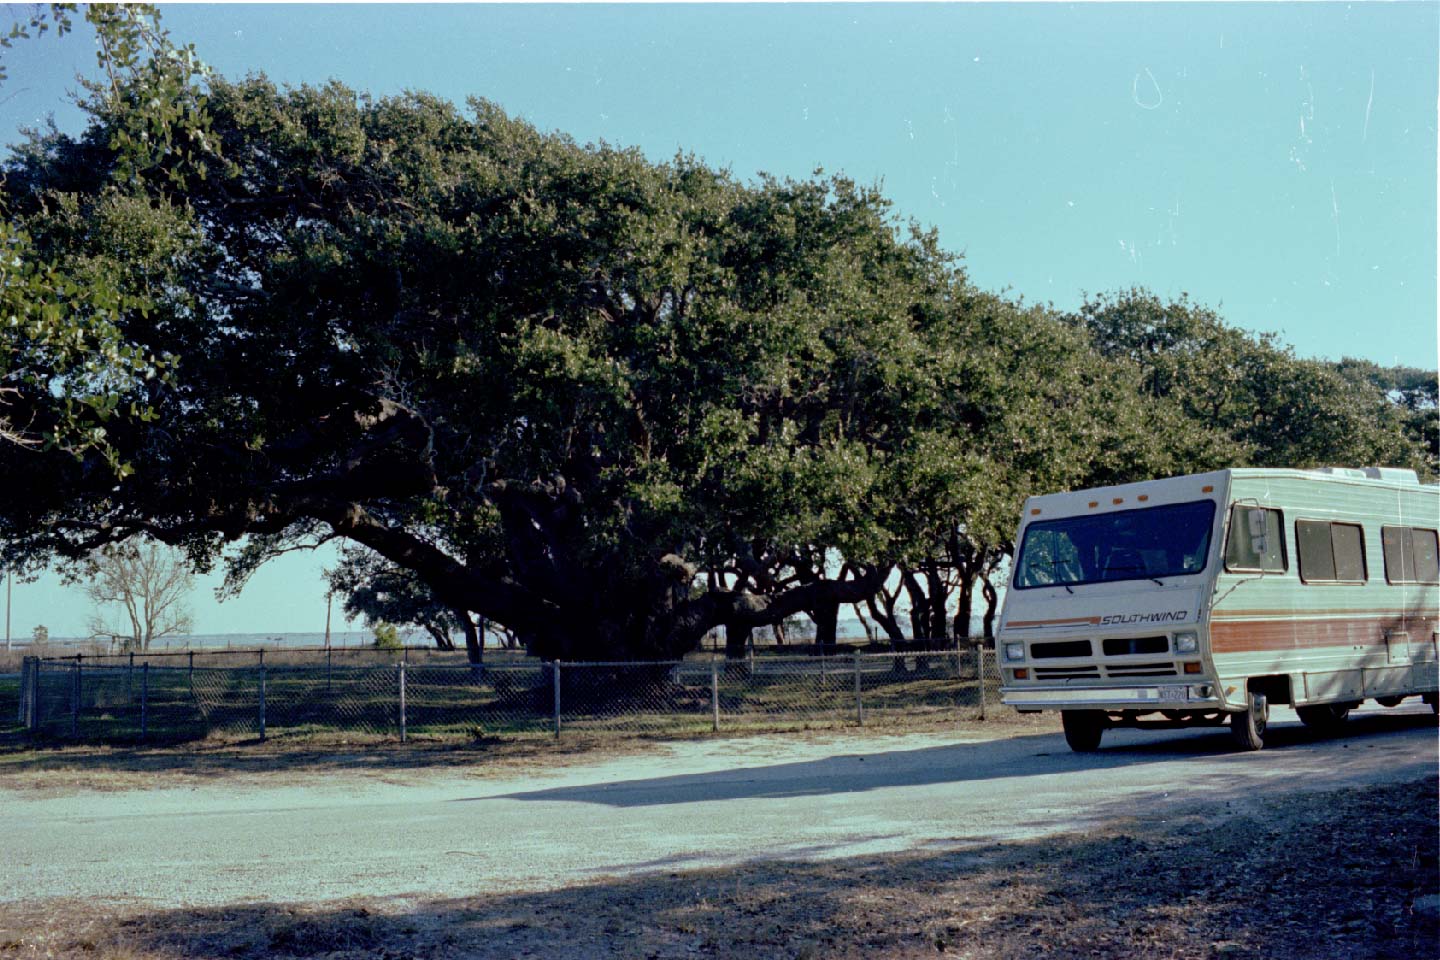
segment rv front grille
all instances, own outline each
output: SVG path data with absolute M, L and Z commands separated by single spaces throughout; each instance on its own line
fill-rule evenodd
M 1031 654 L 1033 658 L 1052 658 L 1089 657 L 1092 653 L 1090 640 L 1074 640 L 1070 641 L 1047 642 L 1033 643 L 1031 647 Z
M 1100 675 L 1099 669 L 1094 666 L 1078 666 L 1074 667 L 1034 667 L 1035 680 L 1099 679 Z
M 1162 654 L 1168 652 L 1168 639 L 1164 636 L 1151 636 L 1147 637 L 1134 637 L 1106 638 L 1101 642 L 1105 656 L 1125 656 L 1155 654 Z
M 1172 676 L 1176 675 L 1177 671 L 1174 664 L 1170 662 L 1153 662 L 1144 664 L 1110 665 L 1105 668 L 1107 676 L 1116 678 L 1131 677 L 1149 677 Z

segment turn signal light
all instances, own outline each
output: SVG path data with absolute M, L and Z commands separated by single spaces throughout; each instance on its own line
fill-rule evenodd
M 1013 671 L 1014 678 L 1017 680 L 1024 680 L 1028 679 L 1028 669 L 1024 668 L 1020 668 Z
M 1185 662 L 1183 665 L 1183 672 L 1186 674 L 1198 674 L 1202 672 L 1202 664 L 1198 662 Z

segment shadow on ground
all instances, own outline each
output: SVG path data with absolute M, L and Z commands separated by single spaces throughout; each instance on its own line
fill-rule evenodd
M 1436 780 L 1431 777 L 1409 783 L 1296 797 L 1264 805 L 1249 815 L 1152 823 L 1129 822 L 1092 834 L 1023 843 L 982 843 L 906 855 L 752 864 L 730 869 L 645 874 L 542 893 L 482 889 L 451 899 L 397 899 L 304 906 L 254 903 L 211 909 L 153 910 L 142 905 L 79 901 L 0 904 L 0 948 L 8 956 L 318 958 L 588 958 L 592 957 L 713 958 L 1090 957 L 1365 958 L 1412 958 L 1439 955 L 1436 926 L 1424 903 L 1437 892 Z
M 630 807 L 754 799 L 800 798 L 889 788 L 1054 775 L 1080 771 L 1102 773 L 1147 764 L 1213 760 L 1218 755 L 1231 755 L 1237 762 L 1236 778 L 1264 775 L 1264 771 L 1241 770 L 1244 759 L 1256 755 L 1235 753 L 1226 729 L 1194 731 L 1113 731 L 1110 745 L 1094 754 L 1072 754 L 1059 735 L 1032 735 L 898 751 L 883 750 L 762 766 L 735 766 L 726 770 L 673 776 L 522 791 L 504 795 L 506 799 L 529 801 L 568 801 Z M 1266 752 L 1284 750 L 1290 769 L 1330 771 L 1334 767 L 1333 744 L 1338 738 L 1343 748 L 1355 747 L 1357 768 L 1363 765 L 1360 754 L 1387 743 L 1385 735 L 1434 729 L 1435 717 L 1428 713 L 1372 714 L 1356 718 L 1339 737 L 1318 734 L 1296 723 L 1273 726 L 1267 734 Z M 1415 764 L 1417 775 L 1435 767 L 1433 757 Z M 488 795 L 456 799 L 455 803 L 496 799 Z M 1190 783 L 1186 789 L 1203 792 L 1205 783 Z M 1234 788 L 1235 782 L 1207 786 Z M 1181 769 L 1175 779 L 1182 783 L 1185 775 Z
M 1101 772 L 1146 764 L 1183 762 L 1235 754 L 1225 730 L 1110 732 L 1100 752 L 1084 755 L 1070 753 L 1049 714 L 1043 719 L 1023 717 L 966 726 L 942 725 L 871 729 L 843 728 L 741 737 L 688 738 L 735 745 L 739 753 L 723 771 L 510 793 L 510 799 L 575 801 L 624 807 L 748 798 L 802 797 L 901 786 L 1055 774 L 1078 770 Z M 293 741 L 217 741 L 146 747 L 38 744 L 20 736 L 0 739 L 0 789 L 130 789 L 156 786 L 160 774 L 183 782 L 255 779 L 263 783 L 330 775 L 388 776 L 491 773 L 506 775 L 594 763 L 617 757 L 659 752 L 686 738 L 573 734 L 560 738 L 418 741 L 326 741 L 317 745 Z M 749 741 L 847 738 L 872 737 L 875 751 L 790 763 L 759 765 L 743 756 Z M 1351 719 L 1340 740 L 1363 751 L 1386 739 L 1376 735 L 1433 729 L 1436 719 L 1428 713 L 1366 713 Z M 1322 770 L 1332 762 L 1316 748 L 1333 739 L 1292 723 L 1271 726 L 1266 749 L 1314 753 L 1306 760 Z M 888 736 L 908 733 L 967 734 L 992 738 L 914 750 L 885 750 Z
M 39 742 L 19 736 L 0 741 L 0 790 L 70 786 L 81 789 L 124 789 L 157 786 L 153 778 L 162 775 L 182 780 L 217 781 L 254 776 L 272 780 L 278 775 L 308 776 L 351 773 L 368 775 L 477 772 L 491 768 L 506 769 L 522 763 L 552 767 L 592 762 L 614 755 L 646 752 L 657 748 L 654 740 L 578 737 L 561 740 L 477 740 L 398 743 L 333 740 L 314 745 L 282 741 L 211 741 L 137 747 Z
M 861 728 L 841 726 L 806 730 L 758 731 L 744 734 L 680 736 L 568 732 L 562 737 L 439 739 L 415 738 L 405 744 L 392 739 L 356 737 L 288 738 L 236 740 L 217 739 L 138 746 L 70 743 L 33 739 L 21 734 L 0 738 L 0 789 L 43 787 L 118 789 L 153 786 L 154 774 L 205 781 L 250 776 L 352 774 L 367 775 L 445 773 L 523 772 L 602 761 L 609 758 L 664 751 L 672 743 L 702 741 L 737 745 L 742 751 L 748 742 L 821 740 L 862 736 L 883 744 L 888 737 L 912 734 L 963 734 L 1002 737 L 1058 728 L 1053 718 L 1014 717 L 979 724 L 913 723 Z

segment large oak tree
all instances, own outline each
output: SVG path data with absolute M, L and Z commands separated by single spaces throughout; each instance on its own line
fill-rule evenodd
M 0 294 L 16 317 L 3 342 L 4 420 L 26 445 L 0 444 L 0 538 L 7 564 L 28 569 L 142 535 L 184 547 L 201 567 L 225 555 L 235 582 L 276 553 L 338 538 L 365 550 L 354 562 L 405 583 L 416 608 L 499 621 L 541 657 L 672 658 L 719 624 L 736 634 L 804 612 L 831 643 L 839 605 L 866 602 L 901 582 L 912 607 L 911 636 L 948 634 L 953 591 L 965 621 L 977 583 L 994 610 L 989 575 L 1008 550 L 1018 503 L 1029 493 L 1242 462 L 1308 462 L 1355 453 L 1404 460 L 1413 448 L 1376 379 L 1300 360 L 1184 301 L 1165 304 L 1141 291 L 1094 300 L 1073 318 L 975 290 L 935 237 L 899 220 L 879 192 L 839 177 L 743 182 L 684 154 L 659 164 L 634 151 L 542 132 L 478 98 L 463 109 L 421 93 L 377 100 L 335 84 L 281 90 L 260 75 L 236 81 L 205 73 L 190 51 L 173 47 L 145 9 L 105 8 L 87 15 L 101 36 L 105 77 L 88 88 L 89 125 L 79 136 L 37 132 L 6 162 L 0 194 L 11 261 Z

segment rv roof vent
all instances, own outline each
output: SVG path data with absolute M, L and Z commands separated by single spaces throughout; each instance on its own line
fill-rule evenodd
M 1367 467 L 1362 470 L 1366 476 L 1372 479 L 1382 480 L 1397 483 L 1413 484 L 1418 485 L 1419 481 L 1417 473 L 1413 469 L 1378 467 Z
M 1314 468 L 1309 471 L 1325 475 L 1361 479 L 1369 478 L 1369 474 L 1364 470 L 1355 468 L 1341 467 L 1323 467 L 1319 468 Z

